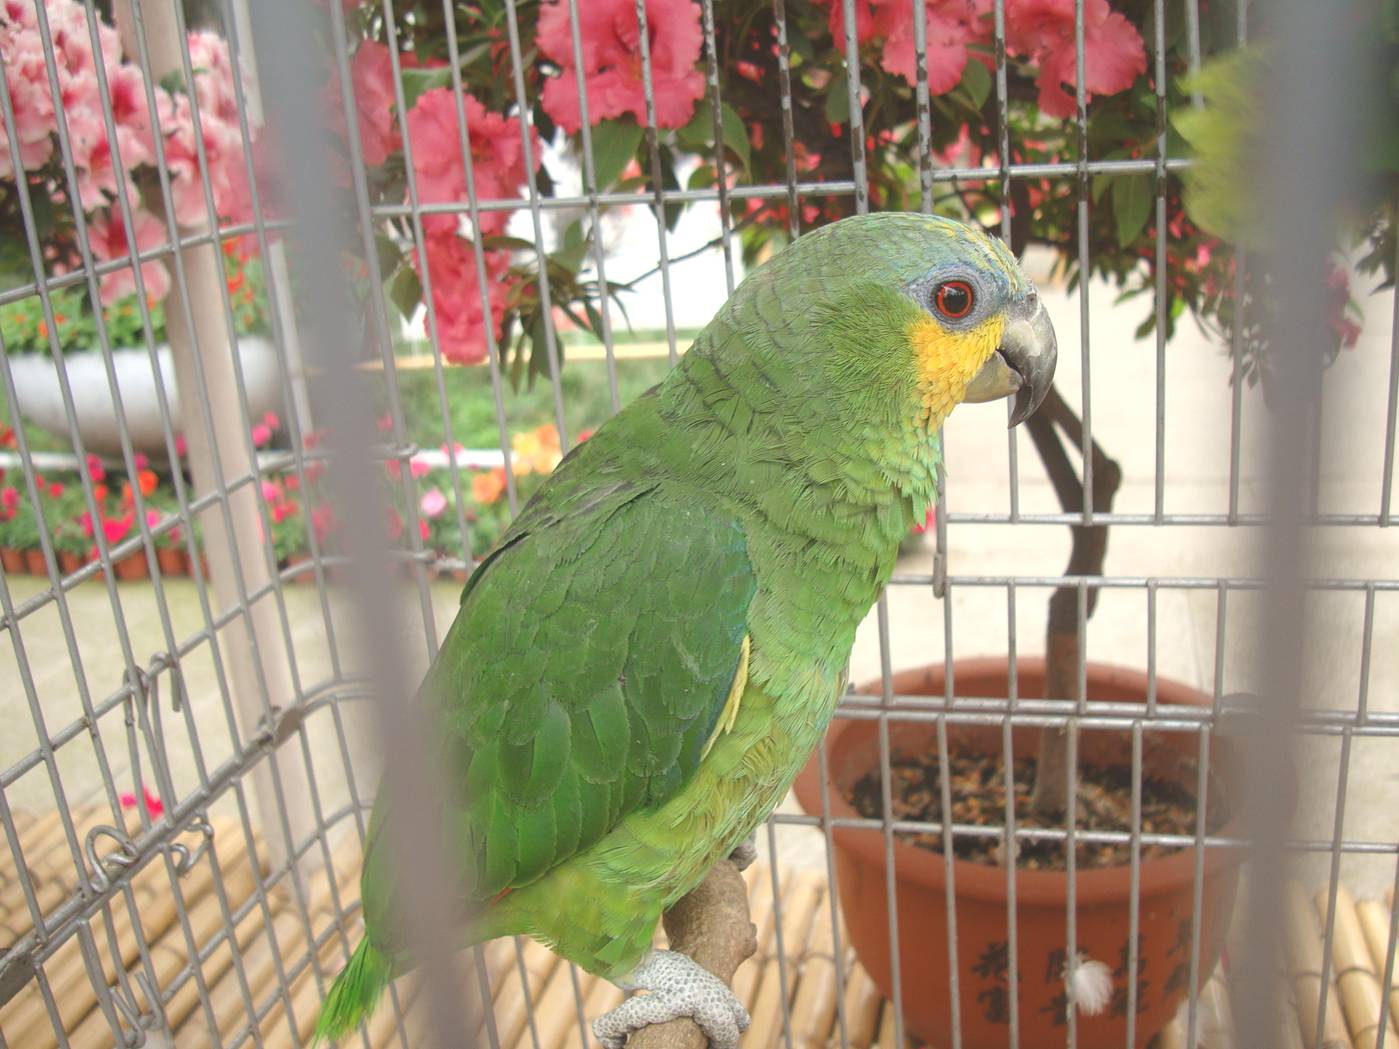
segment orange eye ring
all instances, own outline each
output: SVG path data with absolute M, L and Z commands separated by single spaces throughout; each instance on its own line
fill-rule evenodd
M 938 285 L 934 295 L 934 304 L 941 315 L 951 320 L 960 320 L 969 315 L 973 308 L 975 299 L 972 287 L 968 282 L 961 280 L 951 280 Z

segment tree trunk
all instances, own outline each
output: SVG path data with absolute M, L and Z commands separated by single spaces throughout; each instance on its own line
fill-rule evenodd
M 1082 448 L 1082 422 L 1052 386 L 1040 409 L 1026 421 L 1028 431 L 1049 476 L 1064 513 L 1081 514 L 1085 506 L 1084 485 L 1066 453 L 1065 442 L 1076 448 Z M 1076 700 L 1080 698 L 1078 669 L 1082 642 L 1078 613 L 1078 585 L 1067 584 L 1056 589 L 1050 599 L 1047 617 L 1044 698 Z M 1067 729 L 1045 728 L 1041 734 L 1039 757 L 1031 804 L 1033 812 L 1048 819 L 1063 813 L 1067 802 L 1068 766 Z M 1104 566 L 1108 535 L 1107 525 L 1079 525 L 1072 525 L 1072 549 L 1065 575 L 1076 576 L 1101 575 Z M 1094 513 L 1108 513 L 1121 482 L 1121 469 L 1094 441 L 1091 446 L 1092 466 L 1092 506 Z M 1096 608 L 1097 587 L 1087 587 L 1084 627 Z

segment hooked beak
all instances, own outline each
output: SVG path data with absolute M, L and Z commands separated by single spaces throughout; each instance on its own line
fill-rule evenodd
M 1000 347 L 991 356 L 968 385 L 964 400 L 975 403 L 992 401 L 1014 393 L 1015 402 L 1009 425 L 1013 427 L 1031 415 L 1044 399 L 1052 382 L 1057 358 L 1057 345 L 1053 327 L 1041 301 L 1032 287 L 1029 293 L 1007 311 L 1007 321 Z

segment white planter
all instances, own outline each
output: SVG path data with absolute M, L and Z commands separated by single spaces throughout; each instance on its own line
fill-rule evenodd
M 87 451 L 109 455 L 120 453 L 119 429 L 112 392 L 103 356 L 96 350 L 65 353 L 65 369 L 74 403 L 77 426 Z M 150 355 L 145 348 L 113 350 L 112 362 L 124 410 L 126 426 L 134 449 L 164 459 L 166 446 Z M 30 422 L 66 439 L 70 432 L 55 360 L 46 355 L 11 356 L 10 366 L 22 416 Z M 251 421 L 259 420 L 269 409 L 282 416 L 284 409 L 276 351 L 271 342 L 260 336 L 241 336 L 238 346 Z M 170 347 L 162 344 L 156 354 L 175 432 L 182 433 L 190 425 L 203 425 L 198 417 L 185 422 Z M 235 389 L 211 391 L 214 396 L 238 397 Z

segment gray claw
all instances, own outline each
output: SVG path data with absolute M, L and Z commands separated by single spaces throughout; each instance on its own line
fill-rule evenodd
M 756 832 L 750 835 L 731 852 L 728 859 L 735 864 L 739 871 L 744 871 L 757 859 L 756 838 Z
M 750 1017 L 731 989 L 718 978 L 685 955 L 669 950 L 656 950 L 649 953 L 635 970 L 618 984 L 625 990 L 645 990 L 646 995 L 634 995 L 612 1010 L 593 1021 L 593 1030 L 605 1049 L 624 1049 L 629 1034 L 643 1027 L 683 1017 L 691 1018 L 704 1032 L 712 1049 L 738 1049 L 739 1035 L 749 1026 Z

